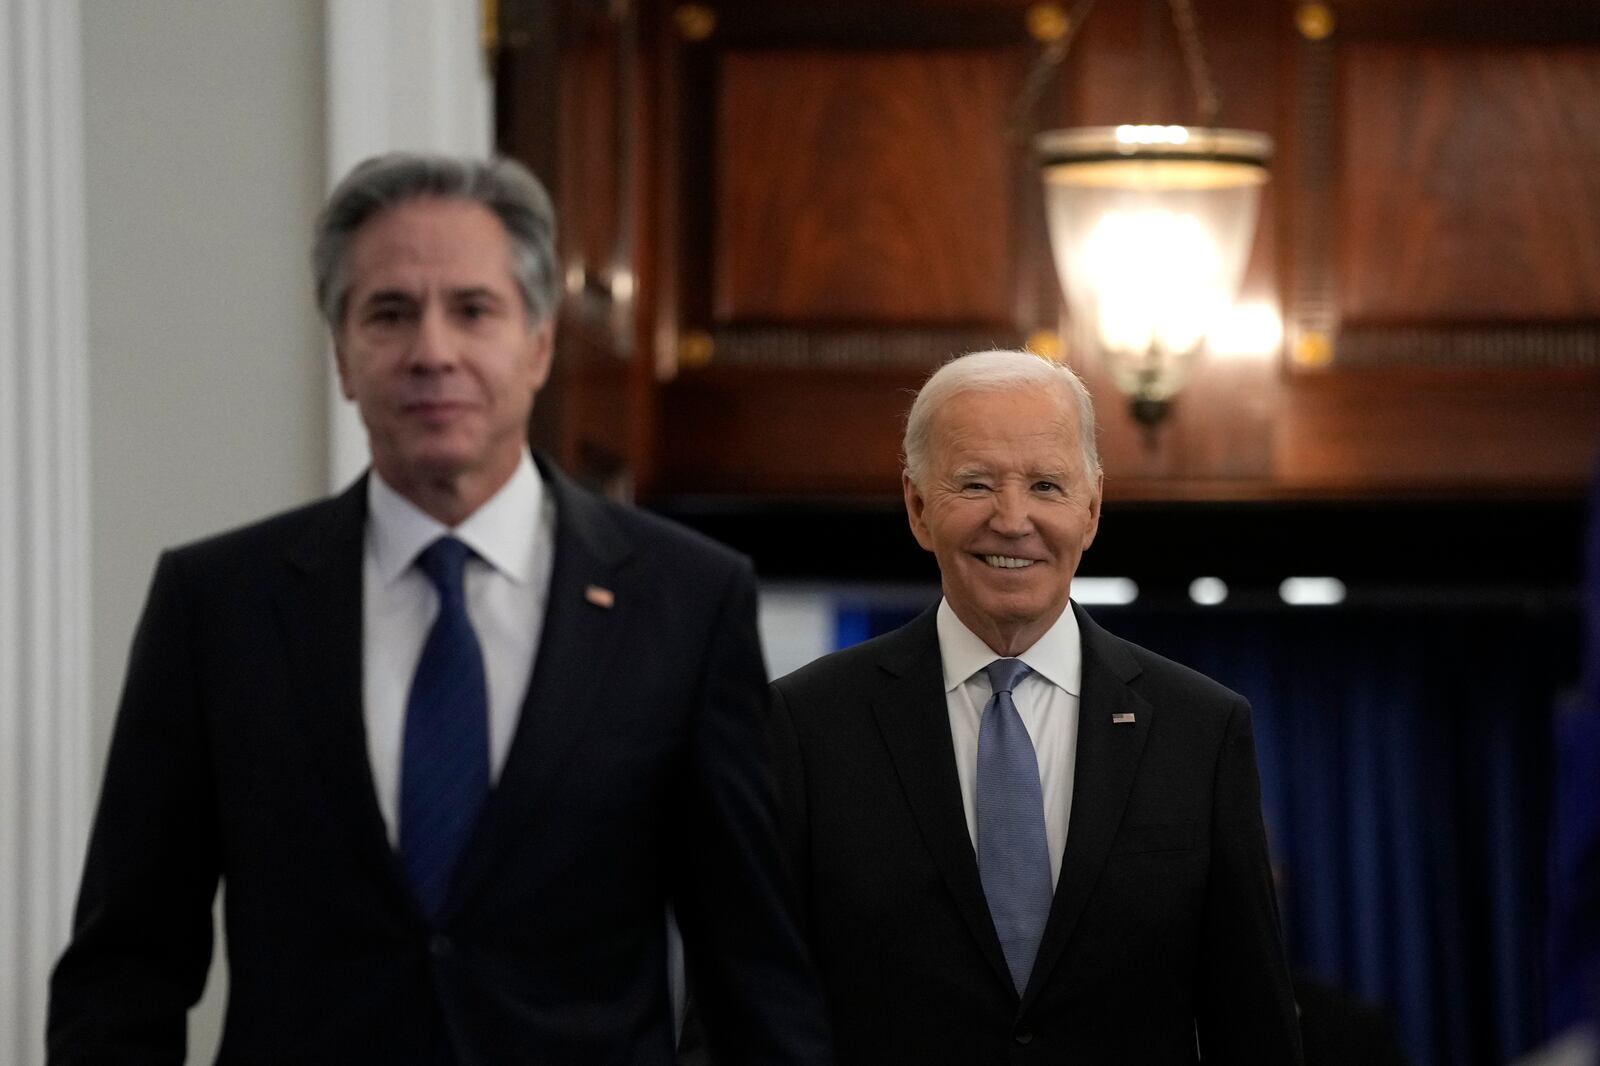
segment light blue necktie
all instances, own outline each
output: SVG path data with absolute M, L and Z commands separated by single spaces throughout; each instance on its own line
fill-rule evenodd
M 400 855 L 420 905 L 429 918 L 436 918 L 443 908 L 455 872 L 489 792 L 488 700 L 482 652 L 465 606 L 464 568 L 471 549 L 453 537 L 442 537 L 421 553 L 417 562 L 438 590 L 439 609 L 419 659 L 408 700 L 404 730 L 400 792 Z
M 1039 772 L 1035 750 L 1012 698 L 1012 690 L 1031 670 L 1021 659 L 997 659 L 984 669 L 994 690 L 981 718 L 977 768 L 977 862 L 990 913 L 1018 994 L 1025 991 L 1051 906 L 1053 893 Z

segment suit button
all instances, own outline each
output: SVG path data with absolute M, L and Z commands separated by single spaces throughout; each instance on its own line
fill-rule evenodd
M 429 953 L 436 958 L 441 958 L 450 955 L 453 950 L 453 944 L 449 937 L 441 933 L 435 933 L 429 940 Z
M 1019 1045 L 1025 1046 L 1031 1043 L 1033 1036 L 1031 1030 L 1025 1029 L 1018 1029 L 1014 1034 L 1014 1041 Z

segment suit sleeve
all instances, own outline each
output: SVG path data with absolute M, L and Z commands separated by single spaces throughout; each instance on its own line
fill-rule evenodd
M 1213 798 L 1210 873 L 1205 904 L 1204 940 L 1197 984 L 1197 1033 L 1203 1061 L 1209 1063 L 1290 1066 L 1303 1062 L 1299 1030 L 1289 971 L 1284 952 L 1261 810 L 1256 761 L 1248 704 L 1241 699 L 1231 708 L 1217 762 Z
M 48 1061 L 55 1066 L 97 1062 L 183 1063 L 186 1049 L 186 1013 L 202 993 L 212 951 L 212 902 L 220 873 L 213 790 L 197 692 L 192 641 L 177 558 L 169 554 L 161 559 L 135 638 L 84 869 L 71 941 L 52 975 L 48 1019 Z
M 777 812 L 780 836 L 795 889 L 800 923 L 804 933 L 810 933 L 808 818 L 803 755 L 788 704 L 779 685 L 775 682 L 769 689 L 771 701 L 771 735 L 777 796 Z
M 747 563 L 738 568 L 723 595 L 707 653 L 692 745 L 690 783 L 683 819 L 677 914 L 685 938 L 686 960 L 713 1062 L 746 1064 L 825 1064 L 833 1061 L 823 999 L 796 922 L 792 886 L 781 851 L 775 818 L 765 671 L 756 631 L 756 584 Z

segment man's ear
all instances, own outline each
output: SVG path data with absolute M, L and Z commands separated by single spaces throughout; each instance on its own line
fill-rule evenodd
M 1103 490 L 1103 470 L 1096 473 L 1091 497 L 1089 501 L 1089 518 L 1080 547 L 1080 551 L 1085 551 L 1089 548 L 1096 536 L 1101 513 Z
M 529 368 L 532 389 L 536 394 L 547 381 L 550 373 L 553 356 L 553 343 L 554 315 L 552 314 L 532 330 L 528 340 L 531 347 Z
M 345 399 L 353 401 L 356 399 L 351 383 L 347 357 L 343 346 L 337 335 L 334 339 L 334 359 L 341 392 Z
M 902 485 L 908 520 L 912 532 L 919 545 L 926 550 L 933 551 L 932 537 L 926 523 L 926 500 L 908 472 L 902 471 Z

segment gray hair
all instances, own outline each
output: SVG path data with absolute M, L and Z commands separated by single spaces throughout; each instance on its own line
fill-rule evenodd
M 956 357 L 935 371 L 918 391 L 907 418 L 903 447 L 904 468 L 914 484 L 922 486 L 927 473 L 929 441 L 934 413 L 956 394 L 971 391 L 995 391 L 1036 386 L 1063 388 L 1075 400 L 1079 440 L 1086 476 L 1093 478 L 1101 472 L 1096 441 L 1095 414 L 1091 396 L 1078 374 L 1064 363 L 1052 361 L 1023 350 L 989 350 Z
M 509 237 L 512 272 L 532 324 L 539 325 L 553 313 L 559 299 L 555 217 L 550 198 L 539 180 L 518 162 L 500 157 L 483 160 L 432 154 L 394 152 L 369 158 L 355 167 L 333 191 L 317 220 L 312 252 L 316 300 L 323 317 L 336 333 L 342 323 L 350 287 L 350 254 L 356 233 L 373 217 L 394 206 L 414 199 L 431 197 L 471 201 L 483 205 L 502 223 Z

